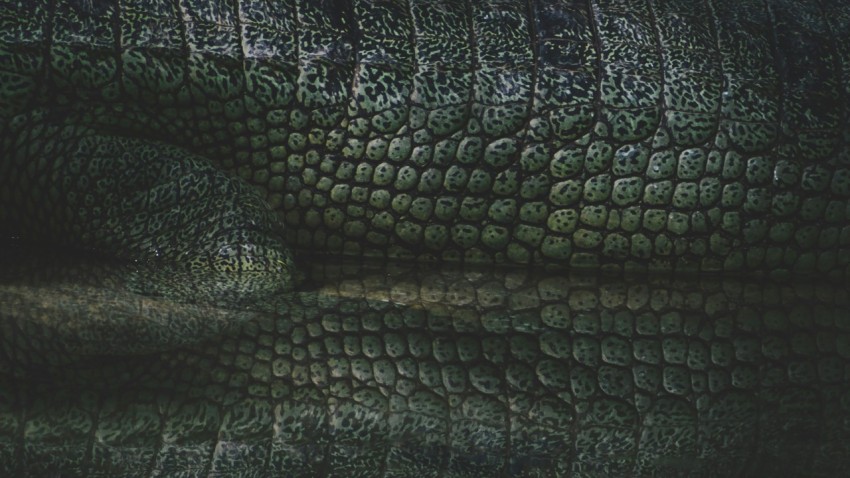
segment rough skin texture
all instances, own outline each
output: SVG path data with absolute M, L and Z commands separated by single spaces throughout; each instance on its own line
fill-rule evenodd
M 90 127 L 88 134 L 128 136 L 176 145 L 259 187 L 284 220 L 286 244 L 299 250 L 457 261 L 530 263 L 606 269 L 805 272 L 844 277 L 850 260 L 850 161 L 848 121 L 850 90 L 850 6 L 844 0 L 558 1 L 428 2 L 250 1 L 27 1 L 5 0 L 0 11 L 0 132 L 4 189 L 0 205 L 51 218 L 61 206 L 43 203 L 46 194 L 21 177 L 42 159 L 47 128 Z M 50 110 L 46 117 L 32 117 L 40 107 Z M 25 199 L 34 190 L 39 200 Z
M 728 280 L 695 282 L 631 281 L 508 272 L 333 267 L 308 273 L 315 285 L 275 300 L 276 313 L 259 316 L 226 337 L 145 357 L 79 357 L 75 363 L 33 364 L 25 352 L 33 334 L 4 332 L 1 351 L 0 371 L 0 472 L 6 476 L 225 477 L 624 477 L 628 476 L 753 477 L 840 477 L 850 461 L 850 324 L 847 289 L 823 284 L 789 285 Z M 38 380 L 14 379 L 14 375 L 34 375 Z
M 850 328 L 845 281 L 850 273 L 850 4 L 843 0 L 532 0 L 526 1 L 0 0 L 0 230 L 20 239 L 96 251 L 146 268 L 177 271 L 152 291 L 168 295 L 186 277 L 175 298 L 202 301 L 188 306 L 137 296 L 133 272 L 119 266 L 118 279 L 93 290 L 74 282 L 33 286 L 18 278 L 0 289 L 0 471 L 11 476 L 579 476 L 837 476 L 850 467 Z M 293 281 L 288 246 L 299 252 L 610 271 L 759 272 L 790 277 L 823 276 L 834 283 L 817 287 L 738 283 L 571 282 L 564 278 L 476 272 L 419 276 L 313 271 L 296 293 L 274 294 Z M 262 310 L 231 312 L 203 303 L 215 295 L 241 299 Z M 110 334 L 131 342 L 140 329 L 139 343 L 95 346 Z M 212 290 L 196 284 L 213 276 Z

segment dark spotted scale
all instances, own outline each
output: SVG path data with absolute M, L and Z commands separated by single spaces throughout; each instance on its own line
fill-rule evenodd
M 111 328 L 99 327 L 86 308 L 110 268 L 93 269 L 90 262 L 64 269 L 39 258 L 35 271 L 17 256 L 0 274 L 0 314 L 5 324 L 0 338 L 0 470 L 7 476 L 170 476 L 183 473 L 232 476 L 371 476 L 376 477 L 463 476 L 585 476 L 588 470 L 606 476 L 653 476 L 686 472 L 703 476 L 840 476 L 850 459 L 850 413 L 846 371 L 850 365 L 850 330 L 846 287 L 827 283 L 793 285 L 766 281 L 706 280 L 701 283 L 652 279 L 640 282 L 511 271 L 494 272 L 422 269 L 400 264 L 376 268 L 346 264 L 313 268 L 308 274 L 311 286 L 263 302 L 272 313 L 255 313 L 231 325 L 230 334 L 197 336 L 205 322 L 235 320 L 239 311 L 184 305 L 123 291 L 111 309 L 100 303 L 95 313 L 127 317 Z M 148 335 L 154 336 L 173 319 L 184 323 L 168 345 L 145 351 L 136 340 L 121 347 L 104 347 L 98 340 L 119 345 L 131 331 L 140 340 L 139 320 L 149 319 Z M 15 267 L 24 268 L 26 281 L 10 284 L 4 280 Z M 44 288 L 45 269 L 63 271 L 51 289 Z
M 225 0 L 210 2 L 9 1 L 0 12 L 0 135 L 1 225 L 14 236 L 51 237 L 52 225 L 73 223 L 84 229 L 105 217 L 102 203 L 113 198 L 87 196 L 88 183 L 65 184 L 37 173 L 69 147 L 70 136 L 134 138 L 130 149 L 161 156 L 175 146 L 256 187 L 283 221 L 285 243 L 298 251 L 471 262 L 540 264 L 617 270 L 748 271 L 846 276 L 850 174 L 847 164 L 850 21 L 845 1 L 642 0 L 637 2 L 439 1 L 334 2 Z M 102 181 L 121 181 L 122 160 L 114 150 L 102 158 L 116 176 Z M 115 252 L 76 230 L 67 242 Z M 57 196 L 65 192 L 82 206 L 68 209 Z M 128 231 L 118 230 L 110 243 L 126 243 Z M 165 242 L 153 226 L 145 240 Z M 16 214 L 25 211 L 32 224 L 24 227 Z M 250 246 L 250 236 L 232 239 Z M 170 220 L 154 213 L 153 222 Z

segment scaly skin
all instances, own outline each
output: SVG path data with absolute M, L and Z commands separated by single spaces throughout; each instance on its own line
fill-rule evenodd
M 19 281 L 0 289 L 0 465 L 9 475 L 203 476 L 590 476 L 655 475 L 836 476 L 850 464 L 847 307 L 841 287 L 818 293 L 786 285 L 708 286 L 615 283 L 599 288 L 520 276 L 471 276 L 472 285 L 440 274 L 452 287 L 416 302 L 375 300 L 379 282 L 349 296 L 333 275 L 312 272 L 307 279 L 334 292 L 305 287 L 290 295 L 275 295 L 292 281 L 289 250 L 439 261 L 527 264 L 622 271 L 756 272 L 846 280 L 850 255 L 850 130 L 850 6 L 841 0 L 806 0 L 400 2 L 0 0 L 0 229 L 20 238 L 91 250 L 139 263 L 142 270 L 177 271 L 153 290 L 202 302 L 183 306 L 135 296 L 138 275 L 125 269 L 105 289 L 29 289 Z M 146 341 L 135 351 L 110 342 L 108 365 L 89 357 L 97 341 L 138 327 Z M 204 303 L 221 295 L 263 309 L 231 314 Z M 139 306 L 139 316 L 109 308 L 104 296 Z M 214 320 L 205 331 L 196 321 L 206 313 Z M 432 290 L 414 277 L 412 290 Z M 136 359 L 124 353 L 158 351 Z
M 78 357 L 77 363 L 27 364 L 26 354 L 10 352 L 8 337 L 22 351 L 33 335 L 4 332 L 3 358 L 0 385 L 0 469 L 5 476 L 129 476 L 442 477 L 734 476 L 839 477 L 850 462 L 850 324 L 846 288 L 817 284 L 798 286 L 728 280 L 703 282 L 631 281 L 507 272 L 338 267 L 310 271 L 311 286 L 275 301 L 276 313 L 257 316 L 235 333 L 197 345 L 140 357 Z M 194 312 L 173 306 L 173 315 L 191 317 Z M 14 373 L 35 375 L 38 380 L 16 379 Z M 7 297 L 8 287 L 0 286 L 0 297 Z
M 77 245 L 92 239 L 71 237 L 100 214 L 107 223 L 115 213 L 90 208 L 113 197 L 112 190 L 66 208 L 67 185 L 50 183 L 51 159 L 68 156 L 88 166 L 94 144 L 105 148 L 106 171 L 124 171 L 164 145 L 136 143 L 114 151 L 115 136 L 159 141 L 181 147 L 254 184 L 284 220 L 286 244 L 298 250 L 452 261 L 526 263 L 621 270 L 784 271 L 844 277 L 850 262 L 848 112 L 850 81 L 850 5 L 843 1 L 615 1 L 381 2 L 139 1 L 10 1 L 0 12 L 3 35 L 0 44 L 0 176 L 5 183 L 0 222 L 21 235 L 61 237 Z M 226 226 L 211 235 L 250 245 L 253 237 L 229 237 Z M 152 226 L 144 243 L 171 244 Z M 61 172 L 97 182 L 103 172 Z M 201 205 L 210 215 L 221 206 Z M 120 214 L 113 222 L 133 224 Z M 133 250 L 134 259 L 151 253 Z

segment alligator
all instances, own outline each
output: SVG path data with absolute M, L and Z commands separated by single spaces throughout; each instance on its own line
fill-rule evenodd
M 43 283 L 44 261 L 3 282 L 0 333 L 0 468 L 12 475 L 107 476 L 463 476 L 838 475 L 850 464 L 847 309 L 841 291 L 850 272 L 850 6 L 840 0 L 533 0 L 451 1 L 4 0 L 0 7 L 0 231 L 13 240 L 126 261 L 86 287 L 76 266 Z M 447 291 L 421 303 L 382 290 L 378 279 L 349 291 L 321 269 L 343 257 L 464 266 L 474 286 L 434 271 Z M 594 292 L 564 281 L 569 269 L 614 274 L 671 273 L 695 283 L 614 282 Z M 797 285 L 721 285 L 735 274 L 782 280 L 829 279 L 822 293 Z M 484 266 L 556 274 L 538 278 L 475 268 Z

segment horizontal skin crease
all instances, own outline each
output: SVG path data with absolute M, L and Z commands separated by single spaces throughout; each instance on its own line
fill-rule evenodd
M 37 380 L 19 380 L 0 374 L 0 470 L 7 476 L 275 476 L 298 477 L 347 476 L 389 477 L 510 476 L 743 476 L 840 477 L 850 460 L 849 402 L 850 328 L 846 288 L 821 284 L 796 286 L 732 281 L 681 282 L 604 280 L 511 272 L 489 273 L 329 266 L 308 272 L 319 286 L 276 300 L 278 314 L 261 317 L 228 336 L 200 345 L 143 357 L 113 357 L 106 363 L 43 366 Z M 8 360 L 7 338 L 0 367 L 26 367 Z
M 847 166 L 847 5 L 784 1 L 499 2 L 136 2 L 14 2 L 3 10 L 1 120 L 30 130 L 25 144 L 43 145 L 34 135 L 50 132 L 42 123 L 91 127 L 92 132 L 161 141 L 178 146 L 255 185 L 284 221 L 287 245 L 308 252 L 450 261 L 527 263 L 616 270 L 759 271 L 846 276 L 850 171 Z M 53 221 L 61 207 L 39 208 L 38 198 L 48 196 L 30 183 L 17 181 L 0 199 L 0 204 L 38 213 L 41 223 Z M 17 163 L 4 160 L 4 178 L 16 178 L 44 155 L 32 147 Z M 14 127 L 4 127 L 4 150 L 22 141 Z M 46 119 L 32 114 L 47 109 Z
M 850 6 L 842 0 L 427 1 L 187 0 L 0 0 L 0 230 L 17 237 L 84 248 L 148 265 L 168 262 L 211 279 L 213 290 L 179 274 L 140 288 L 159 293 L 178 283 L 177 298 L 200 298 L 201 305 L 178 306 L 132 294 L 138 274 L 116 280 L 131 290 L 103 294 L 140 303 L 117 310 L 99 301 L 97 314 L 123 313 L 121 327 L 76 323 L 99 288 L 71 281 L 54 295 L 74 306 L 63 309 L 27 285 L 0 283 L 0 332 L 0 471 L 11 476 L 709 476 L 840 476 L 850 464 L 850 345 L 845 282 L 850 261 L 850 130 Z M 829 278 L 830 287 L 739 283 L 638 283 L 486 272 L 405 274 L 382 271 L 308 269 L 307 286 L 289 295 L 267 295 L 292 277 L 287 246 L 299 252 L 486 264 L 505 263 L 610 271 L 745 272 Z M 101 361 L 95 340 L 141 329 L 147 341 Z M 208 298 L 231 294 L 241 303 L 259 293 L 261 311 L 233 321 Z M 50 329 L 45 314 L 77 343 Z M 156 342 L 174 324 L 173 342 Z M 147 314 L 158 320 L 154 327 L 137 322 Z

